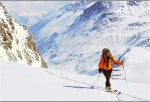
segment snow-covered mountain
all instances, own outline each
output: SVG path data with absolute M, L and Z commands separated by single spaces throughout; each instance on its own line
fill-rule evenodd
M 15 21 L 10 15 L 7 11 L 5 7 L 0 2 L 0 58 L 7 60 L 16 62 L 31 65 L 29 66 L 40 67 L 46 68 L 47 66 L 47 64 L 40 55 L 38 49 L 37 49 L 33 39 L 32 36 L 28 30 L 26 26 L 22 25 L 19 24 L 15 22 Z
M 39 21 L 39 22 L 32 26 L 31 25 L 30 31 L 35 34 L 32 35 L 36 38 L 36 36 L 37 38 L 39 33 L 38 33 L 39 31 L 43 32 L 41 30 L 43 29 L 44 32 L 44 27 L 47 26 L 47 27 L 49 26 L 54 28 L 55 27 L 56 29 L 53 30 L 59 30 L 59 32 L 62 32 L 62 29 L 67 29 L 65 28 L 69 27 L 69 24 L 72 24 L 76 18 L 77 17 L 79 16 L 81 12 L 89 6 L 93 4 L 95 2 L 90 3 L 92 2 L 86 1 L 87 2 L 81 1 L 83 2 L 78 2 L 67 5 L 61 8 L 57 11 L 57 9 L 55 12 L 47 14 L 47 16 Z M 71 14 L 73 14 L 72 17 L 69 19 L 66 18 L 69 16 L 71 16 Z M 64 27 L 60 29 L 59 29 L 56 28 L 58 27 Z M 63 25 L 66 23 L 68 25 Z M 54 24 L 59 23 L 56 25 Z M 51 24 L 48 23 L 52 22 L 51 23 Z M 55 21 L 56 20 L 58 21 Z
M 149 48 L 150 44 L 149 40 L 150 40 L 149 34 L 150 32 L 150 22 L 149 18 L 150 12 L 150 1 L 101 1 L 89 2 L 85 1 L 83 2 L 77 2 L 73 4 L 70 4 L 49 15 L 39 22 L 31 27 L 31 31 L 41 54 L 48 63 L 49 67 L 53 66 L 57 69 L 66 70 L 71 72 L 84 73 L 90 75 L 94 75 L 97 71 L 97 65 L 99 61 L 102 49 L 108 47 L 116 58 L 125 62 L 125 66 L 131 64 L 127 62 L 136 59 L 131 56 L 138 56 L 135 58 L 140 59 L 133 64 L 140 63 L 142 66 L 142 60 L 137 52 L 138 51 L 144 52 L 148 52 L 150 50 L 146 50 Z M 149 67 L 145 65 L 147 71 Z M 148 55 L 145 53 L 143 57 Z M 134 53 L 135 55 L 129 54 Z

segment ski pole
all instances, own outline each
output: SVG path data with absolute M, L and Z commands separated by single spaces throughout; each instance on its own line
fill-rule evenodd
M 127 89 L 128 92 L 128 87 L 127 83 L 126 76 L 124 68 L 124 66 L 123 64 L 123 68 L 125 80 Z
M 94 85 L 90 87 L 93 88 L 94 88 L 95 85 L 100 76 L 100 73 L 94 84 L 92 84 Z

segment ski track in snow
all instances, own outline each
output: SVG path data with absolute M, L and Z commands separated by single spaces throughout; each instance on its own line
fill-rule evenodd
M 126 94 L 122 92 L 120 92 L 122 93 L 118 95 L 114 93 L 109 93 L 111 94 L 109 95 L 114 94 L 118 100 L 119 101 L 149 101 L 138 97 L 137 97 L 127 94 Z M 42 69 L 40 70 L 44 71 L 50 73 L 50 74 L 64 79 L 78 83 L 84 84 L 88 86 L 90 86 L 89 89 L 91 88 L 92 90 L 91 86 L 93 86 L 87 83 L 75 80 L 65 77 L 61 75 L 58 75 L 49 71 L 50 70 Z M 105 91 L 106 93 L 105 89 L 99 86 L 94 86 L 94 89 L 101 90 L 101 91 Z M 89 87 L 79 87 L 82 88 L 87 88 Z M 71 86 L 67 86 L 65 87 L 69 87 Z
M 149 52 L 149 38 L 148 33 L 149 35 L 149 30 L 148 26 L 150 23 L 146 20 L 149 18 L 148 14 L 149 2 L 145 2 L 148 6 L 144 8 L 140 6 L 135 6 L 129 7 L 126 3 L 124 11 L 120 11 L 122 9 L 118 9 L 118 14 L 116 11 L 116 15 L 108 15 L 103 18 L 104 24 L 108 22 L 108 25 L 98 24 L 100 26 L 94 30 L 86 30 L 98 26 L 94 22 L 99 19 L 100 15 L 92 15 L 90 19 L 84 21 L 79 19 L 75 22 L 73 22 L 76 18 L 80 18 L 79 15 L 83 13 L 84 10 L 80 10 L 76 13 L 68 12 L 64 14 L 60 12 L 59 15 L 62 14 L 61 17 L 58 18 L 54 16 L 53 20 L 48 19 L 43 21 L 49 22 L 51 23 L 44 23 L 45 27 L 40 29 L 35 38 L 37 45 L 40 43 L 39 48 L 42 52 L 42 55 L 50 64 L 49 68 L 53 68 L 54 65 L 57 65 L 57 68 L 55 66 L 54 68 L 67 71 L 71 72 L 81 72 L 78 74 L 83 74 L 85 73 L 91 75 L 96 75 L 97 68 L 97 64 L 100 59 L 96 56 L 100 54 L 99 50 L 105 47 L 109 47 L 112 51 L 115 57 L 121 60 L 125 61 L 125 70 L 127 77 L 128 81 L 134 83 L 138 83 L 139 87 L 131 86 L 132 90 L 130 90 L 138 93 L 136 94 L 126 93 L 125 91 L 120 88 L 121 84 L 115 83 L 120 85 L 115 88 L 118 88 L 118 92 L 121 89 L 121 96 L 113 93 L 106 93 L 109 97 L 117 99 L 119 101 L 146 101 L 148 94 L 143 93 L 147 87 L 143 89 L 144 85 L 150 85 L 147 80 L 149 73 L 149 60 L 146 59 Z M 44 73 L 50 74 L 57 77 L 80 84 L 86 85 L 86 87 L 74 86 L 63 86 L 66 88 L 73 87 L 71 88 L 89 89 L 92 87 L 89 79 L 88 82 L 84 82 L 81 80 L 72 78 L 72 76 L 66 76 L 60 73 L 56 73 L 51 70 L 42 69 Z M 118 71 L 114 71 L 113 76 L 115 78 L 122 79 L 123 75 L 119 68 Z M 104 21 L 116 16 L 120 19 L 115 22 L 110 22 Z M 104 88 L 100 86 L 95 86 L 95 90 L 97 90 L 102 92 L 106 92 Z M 20 26 L 13 21 L 20 35 L 20 39 L 23 39 L 21 34 L 20 30 Z M 27 31 L 22 32 L 27 36 Z M 55 45 L 47 45 L 52 42 Z M 14 43 L 14 49 L 18 47 Z M 146 21 L 147 26 L 142 23 Z M 140 89 L 139 86 L 144 83 L 144 84 Z M 24 60 L 17 61 L 24 63 Z M 68 15 L 72 16 L 68 20 Z M 48 39 L 51 35 L 53 39 Z M 32 53 L 29 49 L 30 57 Z M 33 64 L 37 65 L 36 60 Z M 121 50 L 117 50 L 119 45 L 120 49 Z M 15 55 L 17 55 L 16 51 L 14 50 Z M 54 29 L 53 25 L 57 25 Z M 127 12 L 130 9 L 131 13 Z M 120 15 L 120 12 L 125 14 Z M 11 91 L 8 86 L 9 92 Z M 141 27 L 137 26 L 141 24 Z M 17 36 L 14 33 L 13 36 Z M 84 77 L 88 79 L 88 76 Z M 16 91 L 15 89 L 15 94 L 17 94 Z M 1 13 L 3 14 L 3 10 Z M 70 25 L 74 24 L 74 26 Z M 15 39 L 13 42 L 15 43 Z M 145 94 L 146 98 L 144 96 Z
M 119 86 L 124 89 L 125 87 L 122 82 L 121 80 L 115 81 L 114 79 L 112 82 L 114 89 L 116 89 L 122 93 L 123 94 L 117 95 L 117 93 L 112 93 L 106 92 L 106 90 L 102 87 L 102 83 L 104 83 L 105 79 L 104 77 L 100 77 L 100 81 L 96 81 L 101 83 L 101 85 L 96 85 L 96 83 L 94 89 L 91 87 L 95 81 L 96 77 L 91 77 L 91 76 L 68 73 L 64 71 L 55 70 L 51 69 L 31 68 L 27 66 L 19 64 L 13 63 L 14 62 L 0 61 L 2 62 L 0 67 L 1 67 L 2 84 L 1 91 L 2 100 L 29 100 L 27 101 L 36 100 L 49 100 L 47 101 L 56 100 L 54 101 L 63 100 L 76 100 L 80 101 L 85 100 L 92 101 L 96 100 L 97 101 L 101 100 L 114 101 L 144 101 L 149 100 L 148 97 L 144 97 L 142 94 L 148 95 L 145 93 L 143 93 L 144 91 L 140 93 L 140 97 L 137 93 L 139 89 L 135 89 L 131 90 L 132 86 L 131 85 L 135 85 L 134 83 L 130 83 L 130 92 L 120 89 L 119 90 Z M 140 85 L 134 88 L 146 87 L 143 84 L 143 86 Z M 137 94 L 132 94 L 134 90 Z M 69 97 L 67 96 L 70 95 Z

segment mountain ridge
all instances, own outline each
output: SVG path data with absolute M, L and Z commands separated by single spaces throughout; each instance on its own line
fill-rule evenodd
M 149 47 L 149 40 L 148 33 L 150 32 L 148 28 L 149 24 L 148 18 L 149 12 L 148 7 L 149 9 L 149 2 L 144 1 L 142 2 L 115 1 L 99 1 L 95 2 L 90 2 L 86 4 L 80 10 L 82 2 L 74 3 L 79 6 L 71 6 L 73 9 L 71 9 L 67 12 L 62 12 L 69 8 L 65 8 L 70 6 L 66 6 L 62 8 L 53 15 L 52 19 L 46 19 L 47 23 L 43 27 L 33 34 L 34 39 L 35 39 L 40 52 L 44 58 L 48 62 L 49 66 L 54 66 L 58 69 L 66 70 L 68 71 L 80 73 L 80 74 L 85 73 L 91 75 L 91 73 L 97 69 L 96 66 L 99 61 L 100 55 L 103 48 L 107 47 L 111 50 L 113 55 L 119 60 L 125 60 L 124 55 L 123 55 L 128 49 L 132 49 L 132 47 Z M 117 53 L 118 48 L 123 52 Z M 71 69 L 67 68 L 72 65 Z M 63 64 L 64 68 L 60 68 Z M 77 7 L 74 12 L 75 7 Z M 59 19 L 58 17 L 59 14 Z M 32 29 L 31 30 L 32 33 Z

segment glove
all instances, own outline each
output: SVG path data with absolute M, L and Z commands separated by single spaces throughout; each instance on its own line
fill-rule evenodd
M 123 65 L 123 61 L 121 61 L 122 66 Z
M 99 71 L 100 74 L 102 71 L 102 69 L 101 68 L 98 69 Z
M 124 68 L 124 64 L 122 60 L 121 64 L 122 63 L 123 68 Z

